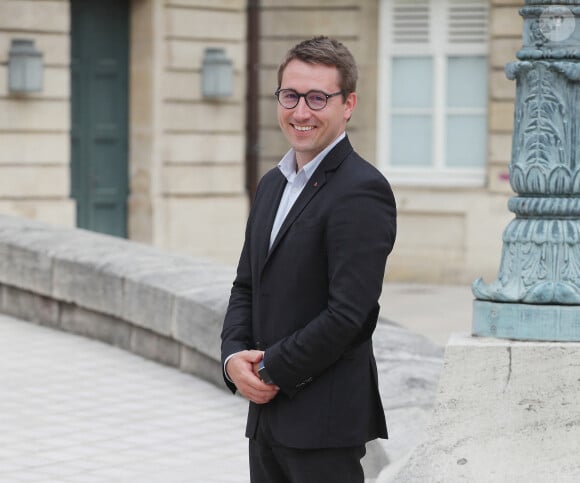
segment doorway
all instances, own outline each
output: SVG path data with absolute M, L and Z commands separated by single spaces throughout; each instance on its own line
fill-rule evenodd
M 127 237 L 128 157 L 128 80 L 129 58 L 129 0 L 71 0 L 71 194 L 77 203 L 77 227 L 122 237 Z

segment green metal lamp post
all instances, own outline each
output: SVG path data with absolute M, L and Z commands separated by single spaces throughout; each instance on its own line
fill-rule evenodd
M 539 0 L 527 0 L 520 12 L 524 19 L 523 47 L 517 54 L 519 61 L 506 65 L 506 76 L 517 81 L 512 152 L 510 167 L 510 184 L 517 195 L 509 200 L 509 209 L 515 216 L 503 233 L 503 249 L 498 278 L 489 285 L 478 279 L 473 284 L 474 301 L 473 335 L 525 340 L 580 341 L 580 0 L 562 0 L 557 3 Z

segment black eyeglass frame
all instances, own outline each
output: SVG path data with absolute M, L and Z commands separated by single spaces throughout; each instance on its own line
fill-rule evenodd
M 303 97 L 307 106 L 312 110 L 318 111 L 324 109 L 327 105 L 328 99 L 340 95 L 344 95 L 344 89 L 334 93 L 328 94 L 323 91 L 314 89 L 309 91 L 305 93 L 299 93 L 295 90 L 290 88 L 286 88 L 284 89 L 277 89 L 274 94 L 278 101 L 281 106 L 286 109 L 291 109 L 295 108 L 298 104 L 301 98 Z M 282 104 L 279 96 L 282 91 L 290 91 L 296 94 L 297 97 L 296 102 L 292 107 L 288 107 Z M 312 107 L 309 102 L 307 96 L 312 93 L 316 93 L 321 94 L 327 99 L 323 107 L 317 108 Z

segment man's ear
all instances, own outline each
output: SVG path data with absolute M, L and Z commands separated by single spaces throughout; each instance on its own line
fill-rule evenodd
M 356 106 L 357 102 L 357 96 L 356 92 L 353 92 L 349 93 L 345 101 L 344 106 L 344 112 L 345 118 L 347 122 L 349 121 Z

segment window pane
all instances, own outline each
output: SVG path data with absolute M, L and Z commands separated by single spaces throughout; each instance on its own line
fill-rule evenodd
M 484 115 L 448 115 L 447 120 L 446 161 L 446 165 L 450 167 L 460 167 L 479 168 L 484 167 L 486 155 L 486 119 Z
M 432 107 L 433 71 L 433 62 L 431 58 L 427 57 L 409 57 L 407 58 L 394 58 L 392 65 L 392 99 L 391 103 L 392 107 L 403 107 L 428 108 Z
M 447 107 L 466 107 L 485 108 L 487 104 L 487 67 L 486 58 L 482 56 L 475 56 L 471 57 L 448 57 L 447 84 Z
M 393 115 L 391 122 L 391 164 L 394 166 L 410 167 L 415 166 L 430 166 L 432 163 L 431 158 L 432 136 L 432 116 L 406 115 Z

